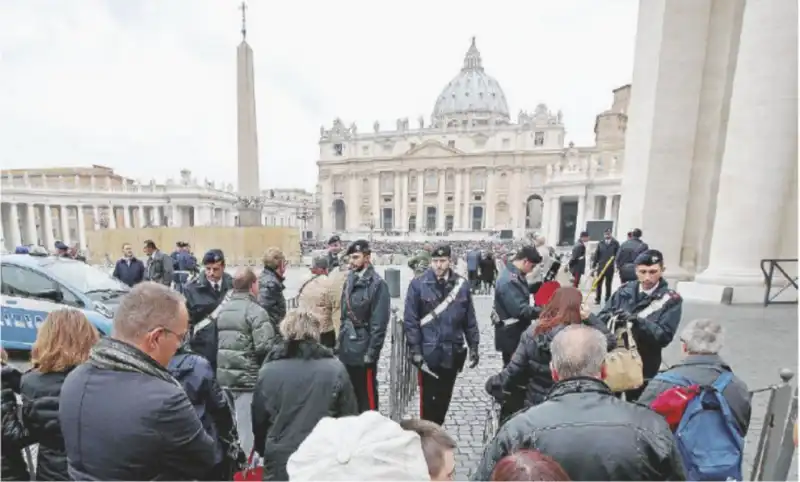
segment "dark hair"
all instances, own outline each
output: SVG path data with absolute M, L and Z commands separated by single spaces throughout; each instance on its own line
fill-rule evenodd
M 554 459 L 535 450 L 523 449 L 506 456 L 497 462 L 490 477 L 491 481 L 572 481 L 566 471 Z
M 631 235 L 635 238 L 640 238 L 643 234 L 641 230 L 642 229 L 636 228 L 631 231 Z
M 581 317 L 580 310 L 583 299 L 581 293 L 578 289 L 571 287 L 562 287 L 557 289 L 539 317 L 539 321 L 535 326 L 533 333 L 536 334 L 545 333 L 560 325 L 578 324 L 582 322 Z
M 539 263 L 543 260 L 540 254 L 533 246 L 524 246 L 515 254 L 514 260 L 527 260 L 535 264 Z
M 157 249 L 157 247 L 153 240 L 145 240 L 144 243 L 145 247 L 153 249 Z
M 444 454 L 446 450 L 452 450 L 456 448 L 456 442 L 442 427 L 435 423 L 426 420 L 416 419 L 407 419 L 400 422 L 401 427 L 405 430 L 416 432 L 420 437 L 423 451 L 429 471 L 429 475 L 439 475 L 443 469 L 444 459 Z

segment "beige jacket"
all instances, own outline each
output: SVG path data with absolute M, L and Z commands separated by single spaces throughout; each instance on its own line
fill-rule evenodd
M 333 330 L 331 315 L 332 317 L 333 306 L 329 288 L 330 281 L 327 275 L 320 275 L 306 281 L 298 297 L 298 309 L 309 311 L 319 319 L 321 334 Z
M 347 279 L 349 271 L 345 270 L 336 270 L 329 273 L 329 291 L 333 306 L 332 313 L 332 323 L 337 339 L 338 339 L 341 324 L 341 301 L 342 295 Z

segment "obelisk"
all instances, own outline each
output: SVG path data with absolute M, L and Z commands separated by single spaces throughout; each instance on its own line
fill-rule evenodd
M 246 11 L 247 7 L 243 1 L 240 7 L 242 14 L 242 40 L 237 49 L 237 101 L 238 159 L 238 194 L 243 199 L 239 207 L 239 226 L 261 226 L 261 207 L 258 201 L 260 193 L 259 162 L 254 79 L 253 52 L 246 40 Z

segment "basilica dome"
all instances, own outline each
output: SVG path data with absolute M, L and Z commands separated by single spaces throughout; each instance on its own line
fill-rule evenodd
M 465 56 L 463 66 L 459 74 L 448 83 L 437 98 L 432 117 L 433 126 L 452 125 L 466 125 L 470 117 L 476 125 L 484 125 L 498 123 L 508 123 L 509 119 L 508 105 L 503 91 L 498 82 L 484 71 L 480 54 L 477 48 L 473 36 L 471 45 Z

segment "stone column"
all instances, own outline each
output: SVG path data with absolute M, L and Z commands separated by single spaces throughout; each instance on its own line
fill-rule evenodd
M 145 211 L 144 213 L 145 207 L 141 205 L 137 207 L 138 228 L 143 228 L 146 226 Z M 80 212 L 80 207 L 79 210 Z
M 445 203 L 446 173 L 445 169 L 437 170 L 438 174 L 438 185 L 437 208 L 437 213 L 436 232 L 443 232 L 445 229 Z
M 586 206 L 586 194 L 582 194 L 578 196 L 578 207 L 576 219 L 575 240 L 573 241 L 577 241 L 581 231 L 585 230 Z
M 92 205 L 93 213 L 92 211 L 93 219 L 93 229 L 97 230 L 100 229 L 100 217 L 99 210 L 97 205 Z M 92 179 L 94 179 L 93 176 Z
M 469 169 L 465 169 L 462 178 L 462 184 L 464 188 L 463 197 L 462 226 L 465 231 L 472 231 L 471 209 L 472 195 L 471 175 Z
M 123 209 L 123 227 L 127 229 L 131 227 L 130 206 L 124 204 Z
M 604 203 L 602 216 L 602 220 L 607 220 L 611 219 L 611 211 L 613 200 L 613 196 L 604 196 Z
M 424 208 L 424 170 L 417 170 L 417 192 L 416 215 L 416 230 L 421 233 L 425 231 Z
M 496 206 L 495 197 L 495 188 L 494 184 L 495 172 L 493 168 L 488 168 L 486 172 L 486 189 L 485 204 L 486 208 L 484 214 L 484 230 L 490 230 L 494 229 L 495 222 L 494 218 L 495 204 Z
M 78 237 L 79 247 L 82 249 L 86 249 L 87 245 L 86 240 L 86 233 L 84 212 L 83 209 L 84 209 L 83 205 L 79 205 L 76 207 L 77 211 L 76 219 L 77 225 L 77 229 L 76 229 Z
M 160 207 L 159 206 L 155 206 L 151 208 L 150 212 L 150 216 L 151 222 L 154 227 L 157 227 L 161 225 Z
M 8 235 L 11 243 L 10 250 L 14 249 L 22 244 L 22 239 L 20 229 L 20 220 L 18 207 L 17 203 L 9 203 L 9 231 Z
M 115 211 L 115 207 L 113 204 L 108 207 L 109 215 L 109 229 L 116 229 L 117 227 L 117 220 Z
M 400 230 L 404 233 L 408 231 L 409 207 L 409 171 L 403 171 L 401 175 L 401 187 L 402 185 L 401 193 L 402 199 L 401 203 L 402 207 L 401 212 L 401 217 Z
M 688 275 L 679 266 L 685 225 L 701 100 L 711 17 L 712 0 L 673 1 L 669 0 L 639 2 L 638 22 L 631 96 L 629 104 L 621 191 L 625 200 L 620 209 L 620 222 L 627 228 L 642 228 L 646 238 L 657 244 L 669 266 L 667 276 L 673 279 L 683 279 Z
M 545 195 L 542 201 L 541 227 L 538 231 L 542 234 L 547 238 L 548 236 L 549 230 L 551 227 L 551 212 L 553 203 L 550 196 Z M 547 241 L 550 242 L 549 238 Z
M 375 173 L 371 178 L 370 186 L 371 204 L 372 205 L 371 212 L 372 218 L 371 220 L 376 230 L 381 231 L 383 228 L 382 220 L 383 222 L 382 201 L 380 179 L 380 173 Z
M 393 206 L 393 229 L 399 231 L 402 229 L 401 220 L 402 216 L 401 212 L 402 210 L 401 173 L 398 171 L 394 171 L 394 183 Z
M 361 229 L 360 208 L 360 198 L 359 194 L 361 190 L 359 185 L 359 177 L 354 173 L 348 173 L 348 189 L 347 194 L 348 198 L 347 205 L 347 217 L 346 221 L 349 231 L 357 231 Z
M 53 229 L 52 206 L 46 203 L 43 207 L 43 231 L 44 243 L 47 249 L 52 249 L 55 241 L 54 236 Z
M 459 168 L 455 170 L 454 183 L 454 194 L 453 231 L 460 231 L 462 228 L 461 218 L 462 216 L 462 182 L 463 184 L 462 175 L 463 170 Z
M 69 207 L 66 205 L 61 205 L 59 211 L 60 227 L 60 231 L 61 241 L 66 244 L 70 244 L 71 242 L 69 227 Z
M 551 207 L 550 210 L 550 218 L 548 224 L 549 225 L 547 237 L 547 242 L 553 246 L 557 246 L 559 241 L 560 227 L 560 217 L 561 201 L 560 196 L 553 196 L 550 200 Z
M 789 203 L 797 203 L 797 197 L 789 198 L 792 184 L 797 182 L 795 171 L 798 160 L 797 130 L 798 126 L 798 1 L 748 0 L 744 12 L 736 73 L 733 84 L 725 149 L 722 164 L 708 268 L 695 278 L 695 283 L 685 283 L 695 289 L 685 290 L 687 297 L 720 302 L 723 288 L 733 287 L 733 302 L 754 302 L 763 300 L 763 278 L 760 268 L 760 259 L 778 257 L 782 219 Z M 747 228 L 742 230 L 742 222 L 747 222 Z
M 38 244 L 38 237 L 35 222 L 35 209 L 33 204 L 28 203 L 22 220 L 23 230 L 23 241 L 27 244 Z

